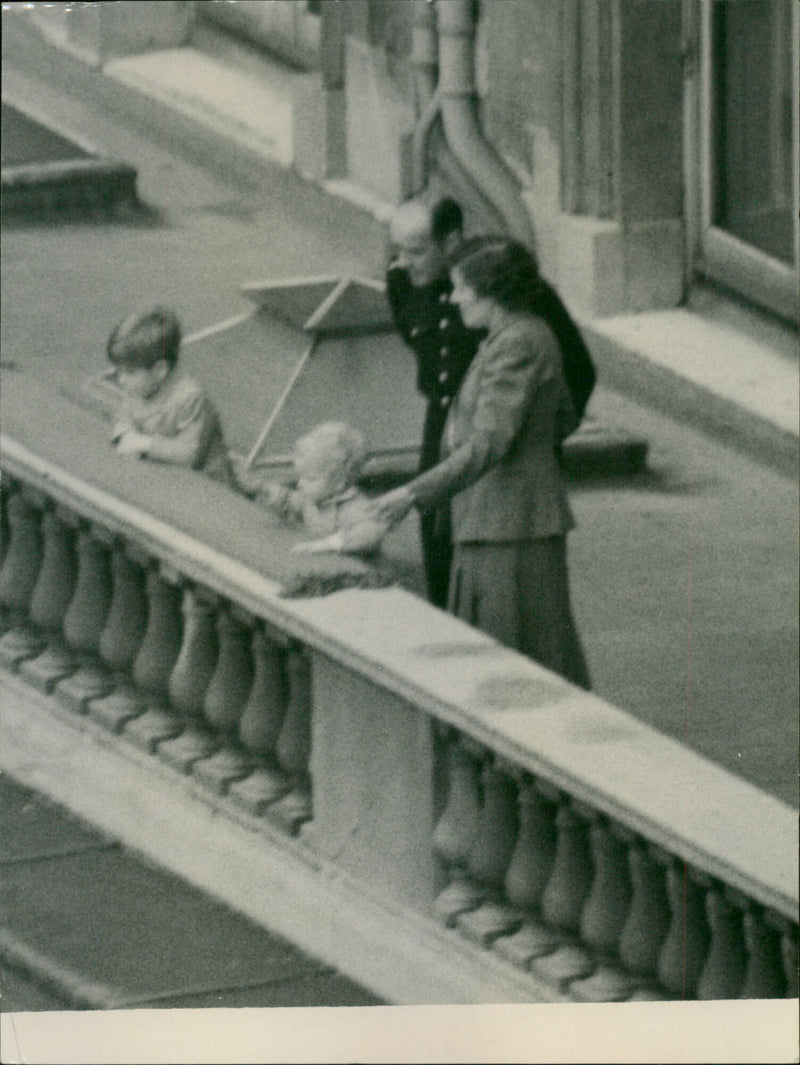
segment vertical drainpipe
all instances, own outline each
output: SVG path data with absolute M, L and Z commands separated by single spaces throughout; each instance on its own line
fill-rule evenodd
M 510 170 L 484 138 L 478 122 L 474 69 L 475 23 L 472 0 L 437 0 L 436 11 L 439 40 L 439 77 L 437 94 L 447 143 L 456 159 L 466 169 L 481 192 L 494 206 L 503 218 L 511 235 L 530 247 L 534 248 L 534 233 L 528 213 L 520 199 L 518 183 Z
M 412 47 L 411 62 L 414 72 L 415 107 L 417 116 L 412 145 L 412 191 L 417 194 L 423 190 L 427 182 L 427 153 L 433 127 L 439 115 L 439 100 L 436 90 L 437 64 L 437 39 L 434 8 L 432 0 L 415 0 L 412 24 Z
M 473 205 L 492 232 L 503 232 L 506 227 L 505 219 L 491 200 L 481 190 L 472 176 L 449 148 L 443 133 L 439 95 L 437 87 L 438 61 L 438 38 L 434 0 L 414 0 L 411 65 L 414 71 L 415 108 L 417 116 L 411 151 L 411 190 L 415 195 L 423 192 L 429 180 L 429 156 L 434 154 L 443 173 L 459 198 Z
M 436 17 L 432 0 L 417 0 L 414 7 L 412 22 L 412 54 L 411 59 L 414 70 L 414 77 L 417 108 L 421 112 L 435 94 L 438 62 L 437 49 Z

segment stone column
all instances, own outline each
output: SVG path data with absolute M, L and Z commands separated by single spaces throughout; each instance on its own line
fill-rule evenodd
M 684 295 L 685 267 L 683 212 L 683 105 L 682 12 L 680 0 L 663 0 L 657 5 L 641 0 L 616 0 L 602 4 L 567 0 L 562 5 L 563 104 L 562 117 L 562 215 L 558 228 L 557 286 L 575 307 L 589 314 L 602 315 L 677 305 Z

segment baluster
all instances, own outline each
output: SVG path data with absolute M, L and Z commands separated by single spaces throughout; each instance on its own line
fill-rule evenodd
M 495 894 L 499 894 L 504 884 L 504 879 L 514 851 L 518 829 L 518 811 L 516 787 L 512 778 L 501 770 L 491 756 L 485 760 L 482 770 L 483 801 L 476 834 L 468 859 L 468 871 Z
M 146 713 L 135 716 L 124 724 L 123 736 L 149 752 L 153 752 L 161 741 L 177 736 L 183 726 L 181 720 L 168 706 L 169 680 L 176 663 L 182 643 L 183 623 L 181 608 L 181 577 L 168 567 L 155 563 L 149 563 L 146 579 L 147 621 L 144 636 L 133 663 L 132 674 L 135 690 L 140 693 L 147 707 Z
M 253 682 L 253 666 L 250 647 L 251 632 L 248 626 L 235 616 L 231 607 L 220 610 L 217 621 L 218 653 L 216 666 L 204 698 L 203 704 L 205 717 L 212 727 L 230 741 L 237 736 L 240 722 Z
M 110 606 L 111 596 L 111 580 L 108 549 L 106 544 L 102 543 L 102 534 L 98 529 L 84 527 L 79 531 L 78 546 L 78 574 L 74 592 L 64 618 L 64 633 L 69 644 L 75 650 L 86 655 L 95 655 L 99 649 L 99 641 Z
M 664 943 L 668 932 L 670 919 L 666 888 L 664 867 L 654 859 L 643 842 L 637 841 L 627 850 L 631 872 L 633 896 L 631 906 L 620 936 L 619 951 L 622 962 L 630 970 L 648 977 L 657 976 L 659 951 Z
M 292 835 L 297 834 L 301 825 L 312 818 L 311 781 L 309 771 L 311 747 L 312 693 L 311 661 L 307 651 L 298 644 L 292 644 L 287 652 L 286 663 L 286 673 L 288 688 L 288 698 L 285 716 L 276 747 L 279 766 L 288 774 L 291 790 L 286 796 L 267 808 L 266 816 Z
M 738 997 L 743 985 L 745 969 L 745 953 L 741 911 L 727 899 L 721 886 L 716 886 L 707 891 L 706 908 L 711 931 L 710 945 L 697 988 L 697 998 L 703 1000 L 729 999 Z
M 37 654 L 42 648 L 45 640 L 30 625 L 27 614 L 33 592 L 37 582 L 42 560 L 41 510 L 39 494 L 22 489 L 9 494 L 7 508 L 8 532 L 8 544 L 0 571 L 0 601 L 5 613 L 4 623 L 8 629 L 0 639 L 0 661 L 11 668 L 17 668 L 20 662 Z
M 89 700 L 107 694 L 113 686 L 112 678 L 98 659 L 100 638 L 110 607 L 112 588 L 109 552 L 112 539 L 107 531 L 99 527 L 83 526 L 78 535 L 78 572 L 74 592 L 64 618 L 63 631 L 67 643 L 82 662 L 76 672 L 57 683 L 55 690 L 63 700 L 76 709 L 84 711 Z
M 9 494 L 7 513 L 9 540 L 0 573 L 0 602 L 10 611 L 17 615 L 26 616 L 30 602 L 38 577 L 42 559 L 41 507 L 34 505 L 34 498 L 38 502 L 38 496 L 26 490 L 18 490 Z
M 36 627 L 47 635 L 47 647 L 36 657 L 21 664 L 20 671 L 35 687 L 49 693 L 58 681 L 70 674 L 79 664 L 77 657 L 66 645 L 62 630 L 66 612 L 73 597 L 77 578 L 77 558 L 74 532 L 75 518 L 62 515 L 56 507 L 49 507 L 42 517 L 43 553 L 42 564 L 30 602 L 30 617 Z
M 564 796 L 556 813 L 557 842 L 553 869 L 542 899 L 542 910 L 545 920 L 553 926 L 572 932 L 579 931 L 583 907 L 590 891 L 593 871 L 589 845 L 587 820 L 580 815 L 572 802 Z
M 505 890 L 510 901 L 520 909 L 536 910 L 540 907 L 543 894 L 552 871 L 556 848 L 555 805 L 543 796 L 532 780 L 525 778 L 519 787 L 519 810 L 520 822 L 516 845 L 505 879 Z
M 262 765 L 245 779 L 232 783 L 229 792 L 231 797 L 251 813 L 259 814 L 289 790 L 288 777 L 278 768 L 276 749 L 287 708 L 288 687 L 284 664 L 285 648 L 266 635 L 262 626 L 258 624 L 252 635 L 251 649 L 254 671 L 253 683 L 239 725 L 239 737 L 243 745 Z
M 594 871 L 591 889 L 582 912 L 580 928 L 580 939 L 601 956 L 602 962 L 592 975 L 571 985 L 570 991 L 584 1001 L 618 1001 L 628 998 L 635 989 L 640 980 L 621 969 L 618 962 L 618 953 L 621 935 L 632 907 L 633 890 L 629 871 L 628 852 L 630 837 L 621 826 L 610 824 L 603 816 L 595 815 L 590 831 L 590 842 Z
M 31 619 L 38 628 L 50 633 L 60 632 L 75 591 L 77 576 L 77 561 L 73 531 L 55 507 L 48 507 L 42 517 L 43 551 L 41 568 L 31 598 L 29 611 Z
M 258 626 L 253 632 L 251 645 L 254 669 L 254 680 L 239 725 L 239 736 L 242 743 L 254 754 L 267 761 L 276 760 L 276 748 L 287 709 L 287 684 L 284 661 L 285 651 L 275 641 L 268 638 L 262 627 Z
M 191 771 L 203 782 L 221 794 L 226 792 L 233 781 L 242 778 L 255 767 L 255 758 L 237 742 L 240 721 L 252 687 L 254 672 L 251 650 L 251 634 L 253 619 L 227 605 L 220 610 L 217 620 L 218 653 L 216 666 L 204 698 L 203 706 L 206 720 L 215 731 L 223 744 L 222 748 L 210 757 L 194 763 Z
M 168 697 L 169 679 L 181 648 L 183 626 L 180 606 L 181 592 L 179 584 L 166 578 L 157 565 L 152 565 L 146 576 L 146 592 L 148 613 L 145 634 L 133 663 L 132 675 L 135 685 L 150 695 L 164 700 Z
M 204 698 L 216 666 L 218 651 L 216 624 L 218 600 L 212 593 L 198 586 L 184 590 L 182 609 L 184 620 L 182 646 L 169 679 L 169 694 L 171 706 L 183 719 L 184 728 L 181 734 L 158 745 L 158 756 L 187 774 L 196 760 L 210 756 L 218 746 L 218 742 L 205 721 L 203 709 Z
M 277 744 L 277 753 L 280 764 L 294 779 L 297 787 L 306 787 L 309 783 L 308 772 L 311 744 L 311 679 L 310 660 L 306 652 L 299 645 L 293 645 L 289 650 L 286 662 L 289 696 L 286 713 Z
M 610 954 L 616 954 L 620 936 L 630 909 L 632 890 L 628 869 L 627 844 L 613 832 L 610 825 L 602 818 L 596 818 L 590 829 L 590 842 L 594 871 L 591 889 L 581 915 L 580 932 L 581 940 L 598 950 Z
M 476 909 L 460 916 L 457 921 L 459 927 L 470 937 L 487 946 L 500 936 L 516 931 L 521 926 L 523 914 L 504 901 L 503 890 L 506 875 L 514 852 L 519 826 L 517 787 L 512 775 L 513 768 L 490 756 L 485 761 L 482 772 L 483 802 L 479 818 L 477 831 L 468 859 L 468 872 L 486 890 L 486 900 Z
M 798 998 L 798 976 L 799 972 L 798 957 L 798 937 L 797 924 L 792 927 L 785 927 L 781 940 L 781 951 L 786 979 L 786 997 L 793 998 Z
M 101 658 L 112 671 L 120 674 L 130 670 L 142 643 L 146 631 L 147 613 L 144 573 L 140 564 L 129 557 L 123 543 L 115 542 L 111 558 L 112 578 L 112 598 L 106 622 L 100 635 L 99 648 Z
M 739 998 L 745 999 L 780 998 L 786 994 L 786 981 L 781 954 L 780 931 L 766 921 L 763 911 L 752 905 L 744 914 L 744 933 L 747 956 L 746 970 Z
M 0 565 L 1 567 L 8 545 L 8 537 L 9 533 L 8 518 L 8 504 L 11 492 L 9 479 L 0 474 Z
M 683 862 L 673 859 L 667 861 L 667 891 L 670 908 L 670 925 L 659 955 L 658 964 L 658 975 L 661 983 L 666 990 L 684 1000 L 694 998 L 707 953 L 710 936 L 705 910 L 703 889 L 689 877 L 688 868 Z
M 528 968 L 532 960 L 554 951 L 562 938 L 536 919 L 535 912 L 539 910 L 544 890 L 552 872 L 556 849 L 555 804 L 544 796 L 531 779 L 523 774 L 519 782 L 519 828 L 514 852 L 505 877 L 505 893 L 512 905 L 525 916 L 519 931 L 497 940 L 493 948 L 522 968 Z
M 567 796 L 554 793 L 559 802 L 555 820 L 557 833 L 555 855 L 552 872 L 542 898 L 542 913 L 547 924 L 565 933 L 577 933 L 580 928 L 582 913 L 591 889 L 593 873 L 589 836 L 589 818 L 595 815 Z M 579 944 L 566 942 L 552 953 L 532 960 L 532 968 L 539 975 L 564 988 L 571 982 L 590 975 L 595 966 L 594 960 Z
M 433 839 L 436 852 L 446 865 L 465 869 L 477 830 L 480 805 L 478 749 L 465 738 L 453 733 L 447 746 L 448 786 L 446 806 L 436 826 Z
M 195 722 L 203 717 L 203 700 L 215 668 L 218 648 L 215 629 L 216 598 L 199 588 L 186 588 L 183 593 L 182 610 L 184 621 L 182 642 L 179 654 L 170 676 L 168 687 L 171 705 L 189 721 Z
M 448 925 L 454 925 L 459 914 L 475 908 L 483 898 L 484 891 L 467 877 L 468 860 L 478 831 L 480 808 L 480 761 L 484 750 L 466 736 L 455 734 L 447 748 L 448 790 L 445 808 L 436 826 L 433 837 L 434 850 L 445 865 L 449 883 L 434 901 L 434 913 Z
M 10 494 L 8 479 L 3 477 L 0 481 L 0 574 L 2 570 L 2 565 L 7 552 L 9 540 L 8 506 Z M 0 638 L 6 632 L 9 623 L 7 607 L 0 600 Z
M 145 712 L 146 700 L 143 692 L 137 691 L 131 682 L 129 675 L 146 634 L 148 611 L 145 577 L 146 555 L 143 559 L 137 551 L 116 540 L 111 554 L 112 594 L 108 615 L 100 637 L 99 646 L 101 658 L 114 675 L 114 688 L 107 696 L 89 701 L 89 714 L 115 732 L 119 732 L 129 720 Z

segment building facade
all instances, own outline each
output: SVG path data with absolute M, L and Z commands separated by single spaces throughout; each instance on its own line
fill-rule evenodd
M 340 181 L 388 205 L 431 183 L 452 190 L 465 202 L 473 229 L 508 228 L 534 241 L 544 270 L 579 310 L 591 316 L 675 306 L 685 301 L 695 283 L 706 278 L 790 321 L 797 321 L 798 202 L 798 4 L 786 0 L 440 0 L 269 0 L 265 2 L 86 5 L 91 12 L 70 11 L 74 34 L 92 40 L 101 61 L 110 55 L 189 42 L 200 32 L 221 31 L 292 67 L 293 164 L 306 178 Z

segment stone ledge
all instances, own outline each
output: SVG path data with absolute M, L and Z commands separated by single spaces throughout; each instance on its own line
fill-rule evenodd
M 220 528 L 204 525 L 208 506 L 185 531 L 186 500 L 193 497 L 189 471 L 170 471 L 170 499 L 162 501 L 152 490 L 160 470 L 148 469 L 146 493 L 137 498 L 134 472 L 126 473 L 122 501 L 115 473 L 102 489 L 93 485 L 112 472 L 112 458 L 103 461 L 84 418 L 83 437 L 76 435 L 69 461 L 77 477 L 4 436 L 6 470 L 104 526 L 128 538 L 190 578 L 230 599 L 289 635 L 436 718 L 459 729 L 533 775 L 547 780 L 693 865 L 792 919 L 797 912 L 796 816 L 792 809 L 593 695 L 581 691 L 449 615 L 397 588 L 298 599 L 281 597 L 274 579 L 264 576 L 264 528 L 255 507 L 226 493 L 226 518 L 236 503 L 239 519 Z M 270 572 L 278 578 L 290 546 L 282 536 L 270 558 Z M 63 425 L 53 427 L 53 454 L 63 455 Z M 675 810 L 674 779 L 685 779 L 681 810 Z M 26 409 L 24 393 L 15 392 L 16 403 L 15 424 Z M 92 484 L 81 478 L 82 461 L 90 459 Z M 204 499 L 223 488 L 203 484 Z M 47 439 L 39 440 L 42 451 L 51 453 Z M 22 418 L 16 428 L 29 433 Z
M 744 331 L 718 326 L 682 307 L 667 311 L 605 319 L 580 319 L 580 324 L 595 358 L 602 384 L 622 393 L 750 455 L 786 476 L 796 476 L 798 458 L 797 365 L 781 351 L 752 341 Z
M 137 168 L 125 163 L 103 158 L 32 116 L 23 109 L 3 100 L 3 116 L 11 121 L 12 129 L 7 146 L 13 155 L 13 164 L 2 166 L 2 186 L 3 208 L 6 215 L 72 210 L 85 211 L 111 208 L 120 205 L 134 206 L 137 202 L 136 184 Z

